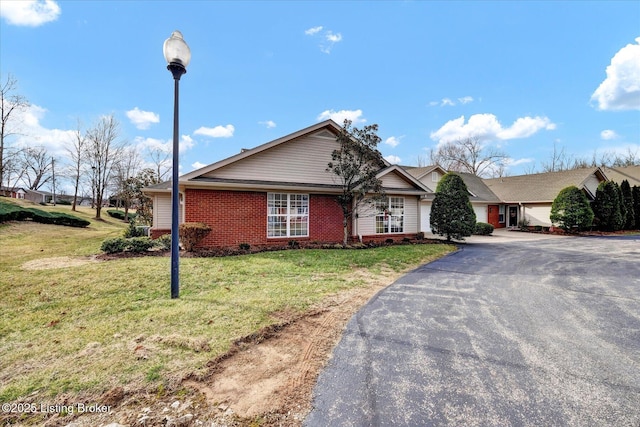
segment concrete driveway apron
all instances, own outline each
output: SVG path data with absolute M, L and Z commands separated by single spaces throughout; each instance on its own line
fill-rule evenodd
M 570 237 L 559 239 L 489 243 L 470 243 L 462 246 L 459 251 L 411 272 L 377 295 L 351 319 L 330 361 L 320 376 L 314 392 L 313 409 L 303 424 L 310 426 L 640 426 L 640 239 L 636 236 L 627 238 Z

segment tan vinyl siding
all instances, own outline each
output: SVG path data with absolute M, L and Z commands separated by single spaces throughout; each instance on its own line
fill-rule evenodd
M 356 221 L 355 233 L 362 236 L 371 235 L 375 234 L 375 219 L 376 211 L 374 205 L 369 204 L 365 204 L 360 206 L 358 212 L 358 217 Z
M 230 179 L 255 180 L 285 182 L 302 182 L 316 184 L 330 184 L 339 183 L 331 172 L 326 171 L 332 152 L 339 147 L 335 139 L 313 136 L 306 136 L 285 144 L 282 144 L 216 170 L 203 176 Z
M 395 173 L 389 173 L 381 178 L 384 188 L 409 188 L 413 190 L 414 186 L 403 179 Z
M 550 226 L 552 225 L 550 220 L 551 204 L 542 204 L 538 205 L 524 205 L 524 211 L 525 219 L 528 221 L 530 226 L 540 225 L 541 226 Z
M 419 205 L 417 197 L 407 196 L 404 201 L 405 212 L 404 213 L 404 233 L 417 233 L 418 231 Z
M 594 196 L 595 196 L 598 186 L 600 182 L 594 173 L 587 178 L 587 179 L 584 184 L 584 187 Z
M 171 194 L 155 195 L 153 199 L 153 228 L 158 229 L 170 229 L 172 224 L 172 203 Z M 184 193 L 180 193 L 179 223 L 184 223 Z
M 418 233 L 419 209 L 418 197 L 412 196 L 397 196 L 392 194 L 387 194 L 388 197 L 404 197 L 404 215 L 403 232 L 400 234 L 413 233 Z M 363 236 L 374 235 L 376 234 L 375 220 L 376 215 L 375 206 L 367 204 L 360 207 L 356 226 L 356 233 Z
M 153 201 L 153 228 L 160 229 L 171 229 L 171 217 L 172 213 L 171 206 L 171 194 L 165 195 L 155 195 Z

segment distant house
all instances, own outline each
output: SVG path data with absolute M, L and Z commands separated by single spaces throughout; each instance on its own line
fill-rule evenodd
M 487 179 L 481 180 L 486 186 L 502 203 L 506 216 L 505 222 L 507 227 L 514 227 L 523 221 L 530 226 L 552 226 L 550 219 L 551 208 L 553 201 L 562 189 L 571 186 L 575 186 L 583 191 L 589 200 L 594 201 L 597 188 L 600 182 L 606 181 L 607 177 L 600 168 L 596 167 L 554 172 Z
M 213 229 L 201 245 L 207 247 L 237 247 L 241 242 L 259 246 L 282 245 L 290 241 L 328 243 L 342 242 L 343 233 L 343 215 L 335 197 L 341 193 L 340 183 L 335 175 L 326 169 L 333 151 L 339 147 L 336 137 L 342 128 L 331 120 L 327 120 L 189 173 L 179 178 L 180 198 L 180 222 L 204 222 Z M 351 241 L 371 241 L 415 237 L 421 228 L 421 199 L 434 191 L 434 186 L 421 182 L 401 167 L 385 162 L 376 176 L 382 181 L 387 197 L 386 202 L 362 209 L 354 215 L 348 226 Z M 145 189 L 145 193 L 153 198 L 153 223 L 151 232 L 154 237 L 171 232 L 171 183 L 161 183 Z
M 21 187 L 0 187 L 0 194 L 5 194 L 3 196 L 18 199 L 27 200 L 31 201 L 35 203 L 46 203 L 51 197 L 46 195 L 51 193 L 49 193 L 33 190 L 27 188 Z

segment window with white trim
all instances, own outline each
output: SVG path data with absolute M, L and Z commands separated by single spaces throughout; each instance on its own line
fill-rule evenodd
M 499 223 L 504 223 L 505 221 L 505 206 L 503 205 L 499 205 Z
M 432 173 L 432 182 L 436 183 L 440 181 L 440 174 L 438 172 L 434 171 Z
M 389 197 L 388 199 L 376 201 L 376 234 L 403 233 L 404 215 L 404 197 Z
M 308 237 L 309 211 L 309 194 L 268 193 L 267 202 L 267 237 L 271 238 L 282 237 Z

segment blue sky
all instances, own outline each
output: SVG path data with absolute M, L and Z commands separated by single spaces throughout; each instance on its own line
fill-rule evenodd
M 606 152 L 640 152 L 640 1 L 579 2 L 385 1 L 356 2 L 266 1 L 26 1 L 4 0 L 0 4 L 0 71 L 3 81 L 10 72 L 18 81 L 18 91 L 33 104 L 24 119 L 25 135 L 13 143 L 44 145 L 62 159 L 63 147 L 79 119 L 88 127 L 104 114 L 114 114 L 121 124 L 121 137 L 136 147 L 171 147 L 173 107 L 173 81 L 162 55 L 162 43 L 176 29 L 181 31 L 192 52 L 191 62 L 180 86 L 181 174 L 332 117 L 340 123 L 347 116 L 357 126 L 378 123 L 382 154 L 393 163 L 414 165 L 440 143 L 474 134 L 488 146 L 500 148 L 512 158 L 507 174 L 514 175 L 540 168 L 550 158 L 554 145 L 572 156 L 589 157 Z

